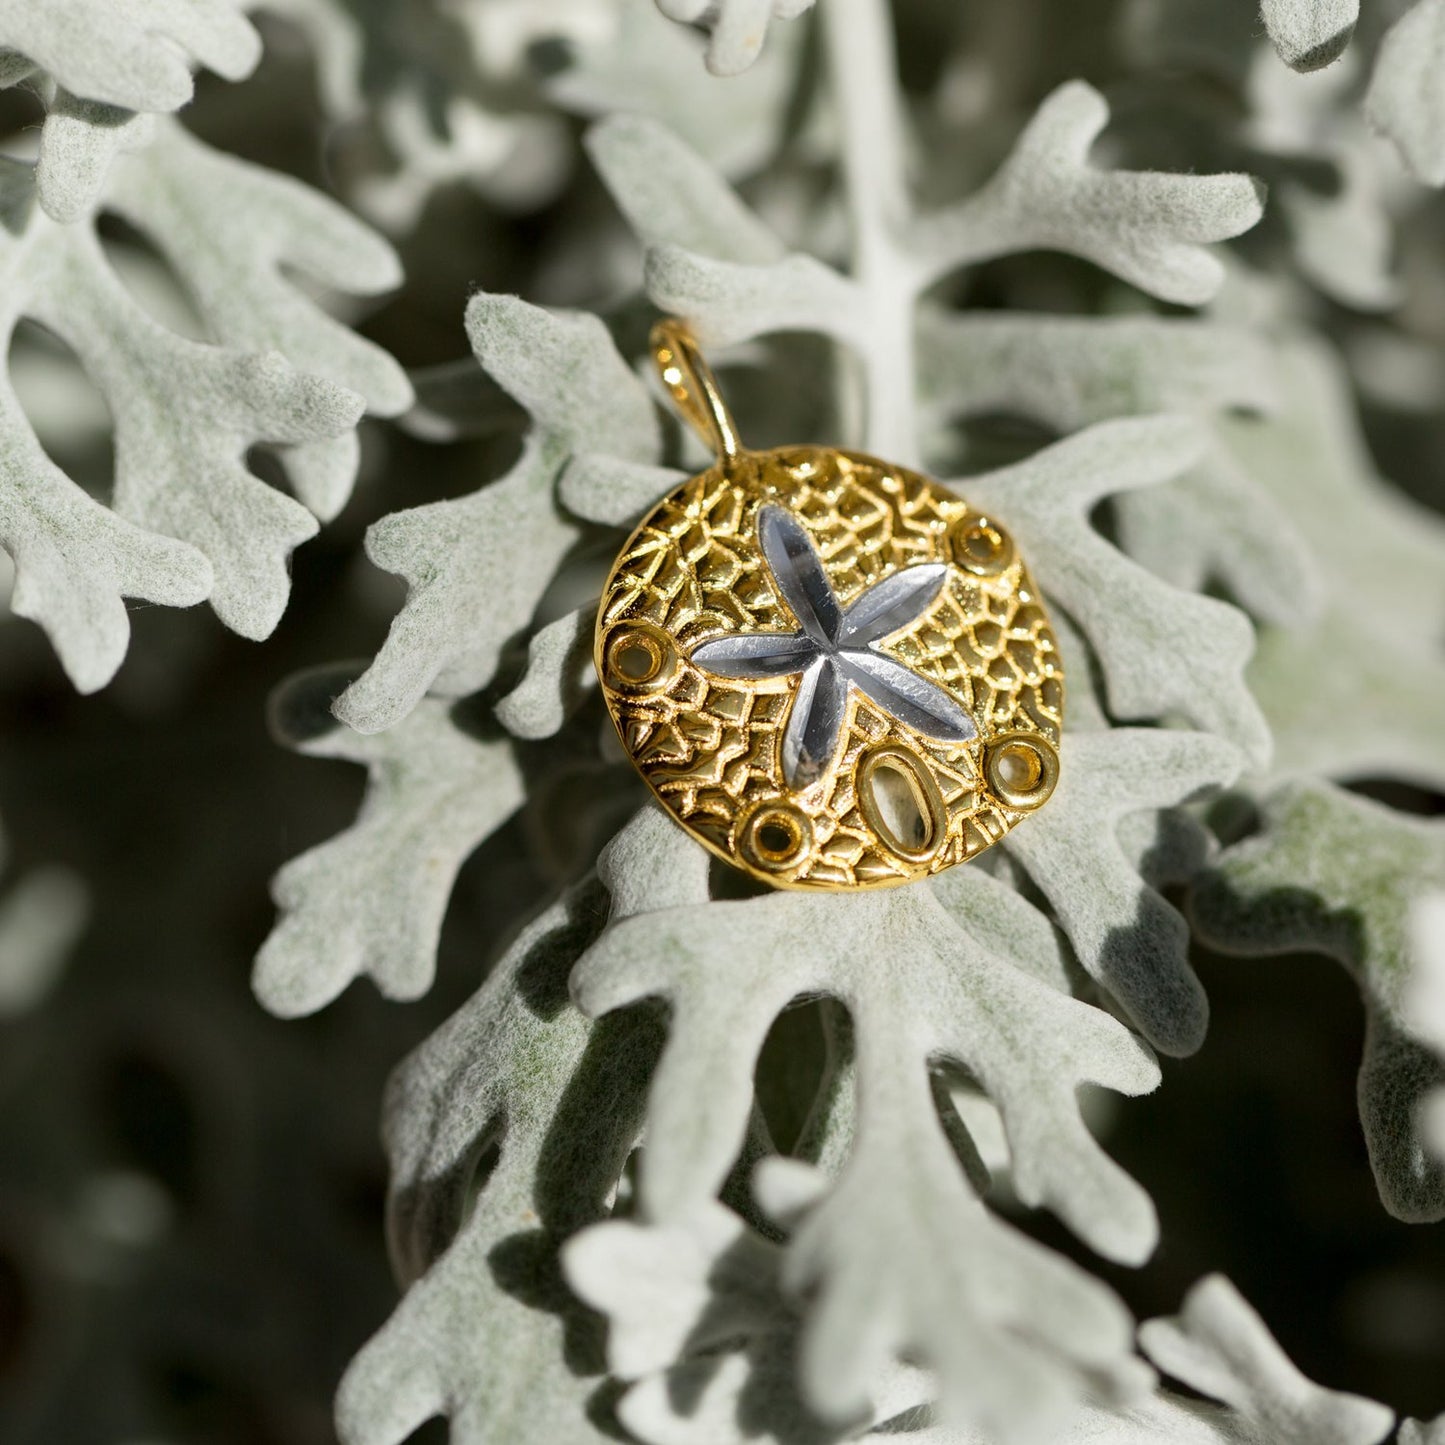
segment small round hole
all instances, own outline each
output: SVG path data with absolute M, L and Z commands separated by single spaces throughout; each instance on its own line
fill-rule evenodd
M 619 649 L 616 655 L 618 672 L 629 681 L 640 682 L 648 680 L 657 670 L 660 660 L 657 650 L 639 640 L 630 640 Z
M 1046 738 L 1033 734 L 1018 734 L 997 739 L 987 750 L 986 777 L 992 792 L 1007 806 L 1026 810 L 1036 808 L 1051 795 L 1058 778 L 1058 754 Z
M 763 823 L 757 831 L 757 840 L 759 851 L 778 857 L 786 856 L 795 848 L 797 841 L 797 832 L 778 820 L 770 820 Z
M 668 686 L 676 670 L 677 654 L 671 638 L 666 633 L 650 624 L 639 621 L 622 624 L 608 634 L 602 653 L 602 676 L 607 683 L 623 692 L 635 694 L 658 692 Z
M 739 834 L 739 850 L 745 860 L 757 868 L 775 874 L 794 868 L 805 858 L 812 844 L 812 827 L 807 815 L 789 804 L 779 801 L 769 801 L 758 808 L 742 823 Z
M 1032 750 L 1016 744 L 1001 751 L 996 766 L 999 779 L 1014 791 L 1032 791 L 1041 776 L 1042 767 L 1037 754 Z

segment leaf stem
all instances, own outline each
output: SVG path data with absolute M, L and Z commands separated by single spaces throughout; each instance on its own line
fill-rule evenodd
M 859 328 L 868 341 L 858 354 L 864 386 L 864 447 L 908 466 L 919 462 L 915 407 L 914 315 L 915 285 L 903 245 L 912 212 L 905 181 L 904 124 L 897 76 L 894 40 L 887 0 L 830 0 L 820 8 L 830 83 L 841 138 L 840 163 L 853 237 L 853 272 L 864 313 Z

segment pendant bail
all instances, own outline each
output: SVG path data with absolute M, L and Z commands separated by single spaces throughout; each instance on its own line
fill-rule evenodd
M 733 420 L 723 399 L 715 376 L 701 354 L 687 325 L 676 318 L 664 318 L 653 327 L 650 341 L 658 371 L 678 410 L 706 444 L 713 448 L 720 462 L 735 458 L 743 452 Z

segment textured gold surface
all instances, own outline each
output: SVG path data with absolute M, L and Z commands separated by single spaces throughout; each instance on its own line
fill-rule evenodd
M 606 702 L 628 753 L 662 802 L 693 834 L 724 859 L 777 886 L 837 888 L 895 885 L 976 856 L 1045 800 L 1055 781 L 1063 701 L 1063 672 L 1039 595 L 1001 520 L 981 516 L 922 476 L 861 455 L 814 446 L 727 456 L 662 499 L 628 541 L 608 580 L 599 611 L 595 654 Z M 804 522 L 842 604 L 896 569 L 921 562 L 949 563 L 947 583 L 928 613 L 880 649 L 951 692 L 973 717 L 980 736 L 968 743 L 946 744 L 913 731 L 852 690 L 840 748 L 820 780 L 794 793 L 783 781 L 779 746 L 798 678 L 727 679 L 708 674 L 687 657 L 697 643 L 732 632 L 793 631 L 798 622 L 775 593 L 756 538 L 756 512 L 767 502 L 783 504 Z M 892 838 L 877 792 L 860 800 L 857 790 L 891 769 L 925 821 L 919 837 Z

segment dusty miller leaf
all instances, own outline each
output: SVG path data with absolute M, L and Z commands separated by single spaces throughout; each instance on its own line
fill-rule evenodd
M 152 132 L 147 112 L 171 112 L 188 102 L 194 88 L 187 57 L 228 79 L 237 81 L 251 72 L 261 55 L 261 40 L 234 0 L 85 0 L 5 0 L 0 6 L 0 54 L 9 49 L 56 81 L 42 131 L 36 178 L 40 204 L 52 218 L 63 223 L 79 219 L 101 195 L 111 161 L 122 151 L 145 145 Z
M 1406 1031 L 1445 1060 L 1445 890 L 1425 896 L 1415 904 L 1410 917 L 1410 943 L 1413 967 L 1403 1002 Z M 1429 1091 L 1420 1102 L 1418 1123 L 1422 1140 L 1435 1157 L 1445 1163 L 1445 1086 Z
M 1445 788 L 1445 662 L 1439 651 L 1440 628 L 1445 618 L 1445 523 L 1378 478 L 1353 415 L 1353 402 L 1338 363 L 1316 344 L 1283 345 L 1278 354 L 1282 410 L 1265 423 L 1243 418 L 1221 419 L 1217 429 L 1233 461 L 1270 492 L 1304 535 L 1318 561 L 1318 574 L 1326 585 L 1325 607 L 1317 623 L 1304 629 L 1265 629 L 1248 680 L 1275 734 L 1277 764 L 1281 770 L 1340 778 L 1385 775 Z M 1370 577 L 1371 604 L 1361 607 L 1358 578 Z M 1350 726 L 1322 726 L 1323 721 L 1346 718 Z
M 1367 119 L 1395 143 L 1407 165 L 1422 181 L 1434 186 L 1445 185 L 1445 29 L 1445 0 L 1418 0 L 1387 33 L 1381 45 L 1365 101 Z
M 273 704 L 273 726 L 283 741 L 306 754 L 362 762 L 370 772 L 367 794 L 355 825 L 291 861 L 275 876 L 273 892 L 281 917 L 257 956 L 252 984 L 263 1005 L 284 1018 L 310 1013 L 329 1002 L 356 977 L 369 974 L 388 998 L 411 999 L 423 994 L 433 979 L 437 939 L 459 865 L 523 800 L 522 780 L 505 742 L 480 742 L 454 725 L 443 702 L 427 700 L 392 732 L 371 739 L 339 726 L 329 712 L 332 700 L 353 672 L 329 667 L 301 675 L 281 689 Z
M 372 562 L 407 579 L 409 595 L 373 665 L 337 700 L 337 717 L 364 734 L 380 731 L 401 720 L 430 688 L 448 697 L 474 692 L 491 679 L 503 643 L 530 619 L 577 528 L 558 509 L 554 490 L 565 464 L 580 453 L 649 462 L 658 447 L 658 426 L 650 399 L 615 350 L 602 322 L 589 315 L 547 312 L 510 297 L 478 295 L 467 308 L 468 333 L 480 363 L 532 414 L 534 423 L 521 457 L 506 476 L 472 495 L 390 515 L 368 530 L 367 549 Z
M 588 117 L 612 117 L 622 113 L 666 117 L 668 125 L 728 176 L 753 174 L 776 153 L 796 91 L 798 68 L 805 41 L 804 26 L 781 27 L 746 73 L 731 76 L 725 85 L 705 84 L 700 70 L 703 48 L 700 36 L 678 25 L 660 24 L 655 0 L 615 0 L 616 29 L 604 36 L 579 36 L 572 46 L 572 63 L 546 86 L 549 97 L 566 110 Z
M 1183 304 L 1198 304 L 1211 298 L 1223 280 L 1223 267 L 1202 246 L 1238 235 L 1256 224 L 1263 210 L 1258 185 L 1243 174 L 1206 176 L 1099 170 L 1087 164 L 1088 150 L 1109 119 L 1107 104 L 1090 85 L 1073 80 L 1047 97 L 999 172 L 975 194 L 948 210 L 920 218 L 912 230 L 911 249 L 924 286 L 957 268 L 1009 253 L 1044 248 L 1084 257 L 1159 298 Z
M 94 215 L 59 226 L 36 206 L 33 172 L 13 164 L 0 175 L 0 199 L 9 217 L 0 246 L 9 281 L 1 324 L 7 334 L 22 316 L 43 323 L 69 346 L 104 395 L 114 421 L 116 470 L 112 512 L 79 492 L 42 451 L 8 384 L 0 389 L 5 478 L 0 490 L 0 536 L 18 564 L 15 611 L 44 625 L 77 687 L 90 692 L 107 682 L 124 656 L 128 633 L 123 596 L 185 606 L 209 596 L 220 619 L 245 636 L 265 637 L 276 624 L 289 594 L 288 554 L 317 529 L 313 513 L 259 480 L 247 467 L 247 452 L 258 442 L 277 443 L 297 491 L 323 516 L 335 511 L 348 492 L 358 453 L 354 429 L 364 398 L 384 412 L 406 405 L 411 391 L 394 362 L 304 301 L 279 268 L 291 263 L 329 282 L 368 290 L 395 284 L 399 274 L 390 250 L 328 202 L 293 181 L 217 154 L 163 119 L 149 148 L 120 158 L 110 173 L 115 208 L 160 248 L 187 286 L 218 345 L 190 341 L 157 322 L 116 275 L 96 236 Z M 234 216 L 227 229 L 213 224 L 222 209 Z
M 1140 1345 L 1160 1370 L 1205 1395 L 1222 1402 L 1231 1414 L 1223 1438 L 1242 1441 L 1269 1441 L 1273 1445 L 1378 1445 L 1394 1424 L 1393 1412 L 1377 1402 L 1321 1388 L 1308 1380 L 1290 1362 L 1258 1316 L 1227 1279 L 1213 1275 L 1193 1286 L 1177 1318 L 1146 1321 L 1140 1328 Z
M 1338 59 L 1350 42 L 1358 18 L 1359 0 L 1262 0 L 1261 13 L 1270 37 L 1281 57 L 1292 69 L 1303 71 L 1316 70 Z
M 784 1266 L 792 1288 L 821 1287 L 809 1312 L 802 1358 L 804 1396 L 823 1413 L 847 1418 L 866 1407 L 866 1391 L 895 1351 L 921 1352 L 939 1366 L 959 1408 L 1001 1429 L 1006 1417 L 1050 1415 L 1082 1387 L 1082 1377 L 1114 1372 L 1127 1341 L 1126 1323 L 1106 1291 L 995 1222 L 973 1199 L 939 1122 L 928 1082 L 927 1060 L 949 1058 L 969 1067 L 1001 1105 L 1024 1191 L 1046 1201 L 1105 1252 L 1136 1259 L 1153 1241 L 1153 1214 L 1146 1197 L 1099 1154 L 1076 1119 L 1072 1084 L 1087 1078 L 1130 1093 L 1151 1087 L 1157 1075 L 1146 1050 L 1115 1020 L 1030 977 L 974 940 L 924 889 L 821 899 L 787 895 L 658 913 L 610 927 L 573 971 L 573 995 L 594 1015 L 652 996 L 670 1004 L 669 1041 L 651 1089 L 639 1195 L 645 1216 L 660 1223 L 685 1217 L 712 1197 L 742 1143 L 750 1111 L 752 1071 L 768 1027 L 792 998 L 824 992 L 843 1001 L 853 1017 L 858 1053 L 858 1143 L 838 1182 L 800 1223 Z M 895 967 L 881 972 L 873 961 L 887 952 Z M 1033 1347 L 1008 1343 L 1016 1331 Z M 860 1290 L 873 1304 L 860 1312 Z
M 337 1424 L 344 1445 L 399 1445 L 428 1416 L 445 1413 L 457 1445 L 511 1445 L 524 1437 L 568 1442 L 616 1439 L 593 1414 L 603 1363 L 595 1328 L 563 1284 L 554 1257 L 564 1238 L 605 1215 L 640 1126 L 643 1084 L 658 1049 L 656 1024 L 636 1016 L 591 1025 L 566 999 L 566 971 L 602 923 L 605 906 L 595 888 L 583 887 L 524 930 L 475 997 L 399 1069 L 387 1098 L 386 1133 L 393 1174 L 389 1227 L 394 1262 L 410 1287 L 391 1319 L 354 1360 L 341 1385 Z M 632 882 L 613 878 L 614 865 L 605 853 L 598 869 L 612 885 L 612 916 L 706 896 L 706 857 L 669 822 L 653 817 L 625 831 L 613 848 L 631 852 Z M 468 1211 L 478 1165 L 490 1144 L 497 1147 L 497 1164 Z
M 1234 748 L 1210 734 L 1117 728 L 1098 733 L 1066 734 L 1059 783 L 1046 809 L 1004 838 L 1003 847 L 1020 861 L 1048 900 L 1085 968 L 1119 1003 L 1148 1040 L 1169 1054 L 1186 1054 L 1200 1047 L 1207 1024 L 1207 1001 L 1188 961 L 1189 930 L 1181 916 L 1144 882 L 1116 836 L 1120 821 L 1129 813 L 1159 809 L 1235 779 L 1242 761 Z
M 811 7 L 815 0 L 657 0 L 658 9 L 670 19 L 686 24 L 706 24 L 710 33 L 706 54 L 706 67 L 716 76 L 735 76 L 749 68 L 761 52 L 771 18 L 793 19 Z
M 497 719 L 515 736 L 534 739 L 555 735 L 582 693 L 595 683 L 592 654 L 594 607 L 589 605 L 571 612 L 539 629 L 529 642 L 527 667 L 520 682 L 495 708 Z
M 40 6 L 29 0 L 0 0 L 0 49 L 14 51 L 51 76 L 74 95 L 137 111 L 172 111 L 190 100 L 193 84 L 187 56 L 229 79 L 243 78 L 260 58 L 260 37 L 232 0 L 47 0 Z
M 1366 1034 L 1358 1087 L 1361 1118 L 1373 1170 L 1385 1205 L 1397 1218 L 1433 1221 L 1445 1216 L 1445 1163 L 1424 1151 L 1416 1126 L 1415 1111 L 1422 1094 L 1445 1081 L 1445 1061 L 1411 1037 L 1402 1016 L 1402 994 L 1409 976 L 1409 916 L 1414 902 L 1445 884 L 1445 826 L 1411 817 L 1316 781 L 1282 786 L 1265 801 L 1262 833 L 1226 850 L 1217 869 L 1196 886 L 1193 914 L 1210 942 L 1236 953 L 1267 954 L 1314 949 L 1345 965 L 1360 987 L 1366 1007 Z
M 1199 461 L 1205 438 L 1198 427 L 1175 417 L 1108 422 L 1060 443 L 1012 468 L 955 484 L 970 504 L 998 515 L 1016 537 L 1043 590 L 1078 622 L 1103 667 L 1109 703 L 1115 715 L 1127 719 L 1177 715 L 1231 740 L 1258 766 L 1270 755 L 1269 731 L 1244 681 L 1244 669 L 1254 645 L 1253 629 L 1243 614 L 1226 604 L 1171 587 L 1126 558 L 1095 532 L 1088 521 L 1091 510 L 1102 496 L 1170 479 Z

